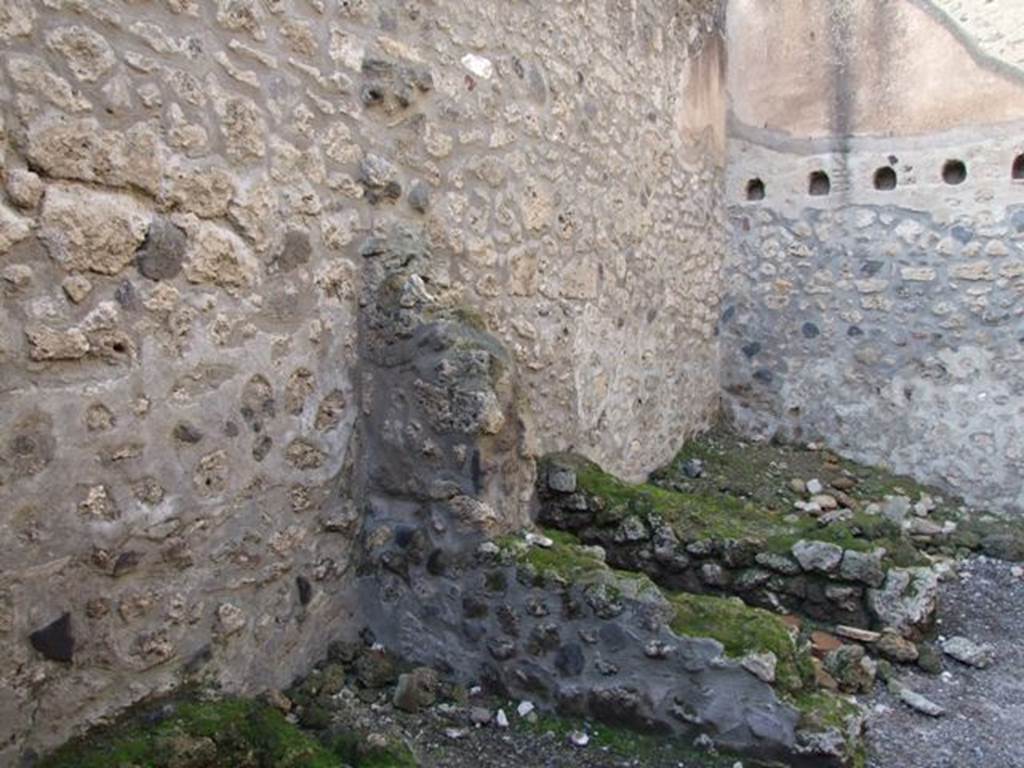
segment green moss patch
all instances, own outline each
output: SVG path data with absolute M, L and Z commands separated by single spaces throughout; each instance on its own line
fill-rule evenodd
M 593 551 L 582 546 L 573 534 L 546 528 L 543 533 L 554 542 L 551 547 L 530 546 L 519 537 L 507 537 L 498 543 L 501 548 L 512 555 L 517 562 L 530 566 L 543 576 L 557 578 L 569 583 L 577 583 L 596 573 L 609 571 L 608 565 Z
M 499 540 L 498 545 L 514 562 L 532 571 L 538 583 L 542 584 L 554 581 L 565 585 L 590 586 L 600 586 L 605 599 L 614 600 L 625 598 L 667 606 L 667 602 L 661 589 L 646 574 L 611 568 L 595 548 L 585 546 L 571 533 L 550 529 L 543 529 L 543 534 L 552 540 L 551 547 L 531 546 L 518 536 L 509 536 Z
M 221 698 L 206 700 L 191 696 L 171 699 L 135 708 L 112 725 L 95 729 L 81 738 L 70 742 L 39 763 L 40 768 L 344 768 L 412 768 L 417 764 L 406 748 L 363 751 L 357 738 L 335 735 L 326 744 L 288 721 L 281 712 L 260 701 L 240 698 Z
M 767 611 L 747 606 L 738 598 L 725 598 L 707 595 L 673 594 L 668 598 L 675 610 L 675 617 L 671 623 L 672 630 L 680 636 L 713 638 L 722 644 L 727 656 L 741 658 L 749 654 L 772 652 L 777 660 L 776 681 L 786 691 L 799 691 L 813 684 L 814 675 L 809 650 L 797 646 L 789 627 L 775 615 Z
M 828 490 L 836 480 L 852 481 L 852 486 L 844 490 L 853 500 L 865 503 L 880 500 L 889 495 L 904 495 L 916 501 L 923 494 L 931 496 L 938 504 L 934 515 L 955 514 L 960 501 L 935 488 L 919 483 L 908 477 L 895 474 L 883 467 L 868 466 L 844 459 L 826 449 L 813 450 L 800 445 L 749 441 L 721 424 L 687 442 L 669 465 L 652 473 L 651 482 L 663 486 L 680 488 L 700 493 L 748 499 L 768 508 L 789 509 L 800 496 L 789 487 L 789 481 L 819 479 Z M 683 468 L 693 458 L 704 463 L 704 473 L 698 478 L 688 478 Z
M 787 701 L 799 711 L 801 719 L 798 727 L 811 731 L 835 730 L 844 735 L 848 751 L 850 768 L 862 768 L 866 763 L 866 746 L 861 734 L 861 725 L 864 715 L 859 706 L 850 700 L 824 690 L 804 692 L 787 697 Z
M 790 487 L 790 481 L 817 479 L 824 484 L 826 493 L 835 493 L 834 483 L 861 509 L 888 496 L 904 496 L 914 502 L 926 495 L 937 504 L 928 518 L 939 523 L 951 521 L 959 528 L 949 541 L 933 548 L 952 555 L 957 549 L 979 551 L 1004 560 L 1024 561 L 1024 521 L 976 513 L 965 513 L 963 499 L 880 466 L 868 466 L 840 457 L 828 449 L 811 449 L 800 445 L 748 441 L 724 425 L 720 425 L 686 443 L 670 464 L 652 473 L 651 484 L 666 489 L 707 498 L 720 499 L 725 506 L 736 501 L 747 502 L 769 513 L 791 511 L 794 503 L 803 497 Z M 849 535 L 886 547 L 894 564 L 908 566 L 922 564 L 920 553 L 886 520 L 858 512 L 850 523 L 828 526 L 836 532 L 828 535 L 839 544 Z M 699 478 L 689 478 L 683 468 L 695 458 L 702 462 L 704 470 Z
M 594 522 L 597 527 L 613 526 L 628 517 L 635 516 L 651 525 L 665 524 L 671 527 L 680 541 L 751 541 L 762 551 L 787 555 L 794 543 L 801 540 L 825 541 L 848 549 L 867 552 L 881 546 L 887 550 L 889 564 L 907 566 L 923 564 L 924 560 L 919 552 L 902 537 L 898 527 L 879 517 L 856 511 L 850 520 L 823 526 L 815 519 L 805 514 L 792 515 L 792 500 L 783 508 L 740 497 L 726 491 L 714 491 L 708 483 L 695 484 L 692 490 L 675 490 L 648 483 L 634 484 L 625 482 L 604 471 L 594 463 L 577 455 L 557 454 L 546 459 L 545 464 L 571 467 L 576 471 L 578 490 L 588 496 L 599 510 Z

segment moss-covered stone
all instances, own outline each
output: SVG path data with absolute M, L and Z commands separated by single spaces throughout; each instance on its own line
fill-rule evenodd
M 355 768 L 416 768 L 419 764 L 411 751 L 404 744 L 393 742 L 382 745 L 369 742 L 366 738 L 351 731 L 339 730 L 326 735 L 323 740 L 332 754 L 340 758 L 344 766 Z
M 615 602 L 625 598 L 663 607 L 667 616 L 671 610 L 661 589 L 646 574 L 614 569 L 608 566 L 599 548 L 585 546 L 571 533 L 545 528 L 543 534 L 551 540 L 551 546 L 530 546 L 520 537 L 513 535 L 499 540 L 498 544 L 504 555 L 520 566 L 520 579 L 525 575 L 538 585 L 550 584 L 573 585 L 586 588 L 591 595 L 599 595 L 604 600 Z
M 828 490 L 838 482 L 846 495 L 856 501 L 867 503 L 892 495 L 902 495 L 916 500 L 926 494 L 938 502 L 934 515 L 956 514 L 960 501 L 932 487 L 919 483 L 908 477 L 895 474 L 883 467 L 866 466 L 840 457 L 826 449 L 810 449 L 805 446 L 773 442 L 749 441 L 722 424 L 686 442 L 671 463 L 651 474 L 651 481 L 660 486 L 690 490 L 698 493 L 719 494 L 748 499 L 766 507 L 788 509 L 801 495 L 790 486 L 790 480 L 819 479 Z M 703 472 L 696 478 L 687 476 L 684 467 L 695 458 L 703 464 Z
M 787 700 L 800 712 L 800 729 L 805 733 L 823 733 L 832 732 L 838 735 L 844 742 L 848 765 L 852 768 L 862 768 L 866 763 L 866 745 L 863 739 L 864 711 L 851 699 L 822 690 L 817 691 L 806 691 L 789 696 Z
M 887 550 L 886 565 L 910 566 L 922 564 L 923 557 L 900 533 L 899 528 L 883 518 L 856 511 L 849 520 L 822 526 L 814 517 L 789 515 L 791 504 L 783 510 L 744 499 L 726 492 L 713 492 L 703 487 L 690 491 L 672 490 L 648 483 L 634 484 L 625 482 L 604 471 L 596 464 L 580 456 L 568 454 L 556 454 L 546 458 L 542 465 L 541 478 L 547 466 L 573 467 L 577 476 L 578 492 L 585 495 L 596 512 L 592 520 L 580 520 L 581 524 L 600 528 L 614 526 L 633 516 L 650 528 L 668 524 L 681 542 L 747 542 L 758 551 L 787 555 L 795 543 L 801 540 L 829 542 L 850 550 L 868 552 L 880 547 Z
M 41 768 L 414 768 L 416 761 L 404 744 L 365 750 L 357 737 L 334 734 L 326 744 L 287 720 L 282 713 L 262 701 L 231 697 L 207 699 L 193 694 L 184 694 L 178 697 L 148 704 L 131 710 L 111 725 L 95 729 L 84 736 L 65 745 L 39 763 Z
M 738 659 L 748 655 L 769 652 L 774 654 L 778 662 L 776 681 L 786 691 L 796 691 L 814 683 L 809 649 L 797 645 L 791 630 L 779 617 L 765 610 L 748 606 L 737 598 L 667 592 L 661 589 L 643 574 L 614 570 L 605 563 L 595 548 L 582 546 L 572 534 L 545 529 L 544 534 L 554 542 L 550 547 L 528 546 L 520 538 L 508 537 L 500 545 L 519 562 L 528 564 L 542 574 L 576 585 L 604 584 L 610 586 L 615 596 L 664 604 L 671 629 L 679 636 L 714 639 L 721 643 L 727 656 Z
M 499 547 L 517 562 L 532 567 L 539 575 L 560 579 L 568 583 L 576 583 L 588 576 L 601 572 L 607 571 L 608 567 L 599 553 L 592 549 L 581 546 L 577 538 L 569 533 L 552 529 L 545 529 L 543 533 L 553 542 L 551 547 L 530 546 L 525 540 L 517 536 L 503 537 L 498 543 Z
M 797 645 L 789 627 L 778 617 L 764 610 L 747 606 L 738 598 L 725 598 L 713 596 L 678 593 L 668 597 L 676 612 L 670 626 L 676 634 L 683 636 L 713 638 L 722 644 L 727 655 L 738 659 L 748 655 L 770 652 L 777 658 L 776 682 L 785 691 L 795 692 L 813 685 L 814 675 L 809 649 Z
M 42 768 L 184 768 L 188 766 L 261 767 L 270 765 L 309 768 L 334 768 L 342 763 L 313 738 L 288 722 L 282 714 L 268 705 L 253 700 L 228 698 L 205 701 L 191 698 L 170 701 L 130 713 L 113 725 L 93 732 L 64 746 L 41 763 Z

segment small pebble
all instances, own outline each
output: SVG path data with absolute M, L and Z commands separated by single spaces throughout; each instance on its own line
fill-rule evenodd
M 940 639 L 940 645 L 944 653 L 963 664 L 981 669 L 985 668 L 991 665 L 995 657 L 995 648 L 990 644 L 979 644 L 967 638 L 960 636 Z
M 528 544 L 532 546 L 537 546 L 543 548 L 551 548 L 554 543 L 552 539 L 544 535 L 531 532 L 527 532 L 525 535 L 525 539 Z
M 480 544 L 478 548 L 478 552 L 483 555 L 497 555 L 500 551 L 499 547 L 493 542 L 488 541 Z
M 694 458 L 693 459 L 689 459 L 683 463 L 682 468 L 683 472 L 687 478 L 694 479 L 700 478 L 704 474 L 705 468 L 704 461 Z
M 524 700 L 519 704 L 517 708 L 517 712 L 520 717 L 526 717 L 534 711 L 535 707 L 533 703 L 529 701 Z
M 473 724 L 482 726 L 491 723 L 492 715 L 489 709 L 482 707 L 473 707 L 470 711 L 470 719 Z
M 664 659 L 671 655 L 674 651 L 675 647 L 659 640 L 651 640 L 645 646 L 644 650 L 646 657 L 654 659 Z
M 590 738 L 585 732 L 579 731 L 572 731 L 569 735 L 569 740 L 571 744 L 577 747 L 584 747 L 589 744 Z
M 920 713 L 932 717 L 941 717 L 944 713 L 944 709 L 940 706 L 918 693 L 897 683 L 890 686 L 894 688 L 895 694 L 908 706 Z

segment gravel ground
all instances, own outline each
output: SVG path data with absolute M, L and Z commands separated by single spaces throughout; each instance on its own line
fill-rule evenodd
M 418 751 L 424 767 L 439 768 L 728 768 L 734 764 L 734 760 L 682 756 L 667 746 L 662 752 L 648 742 L 642 747 L 640 755 L 624 755 L 630 749 L 625 745 L 614 748 L 593 744 L 583 747 L 573 746 L 563 733 L 515 728 L 510 732 L 497 735 L 493 729 L 476 730 L 454 745 L 438 735 L 418 740 Z
M 939 632 L 946 637 L 961 635 L 979 643 L 991 643 L 996 649 L 995 662 L 984 671 L 967 667 L 946 656 L 942 675 L 934 676 L 902 668 L 897 671 L 901 682 L 945 708 L 946 714 L 936 720 L 910 710 L 881 686 L 867 703 L 872 708 L 869 724 L 871 749 L 870 768 L 1024 768 L 1024 581 L 1012 575 L 1011 564 L 982 557 L 967 561 L 960 578 L 946 583 L 941 597 Z
M 401 741 L 411 748 L 422 768 L 733 768 L 739 760 L 720 754 L 706 752 L 679 740 L 637 734 L 586 721 L 531 715 L 523 719 L 516 712 L 516 703 L 485 696 L 474 696 L 469 706 L 442 704 L 411 714 L 398 711 L 388 704 L 367 705 L 349 698 L 335 710 L 335 717 L 362 732 L 386 734 L 392 743 Z M 473 725 L 470 708 L 487 709 L 493 716 L 500 708 L 507 714 L 509 726 L 497 728 L 493 722 L 483 727 Z

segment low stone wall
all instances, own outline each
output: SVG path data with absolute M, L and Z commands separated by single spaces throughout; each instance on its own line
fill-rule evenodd
M 823 623 L 893 630 L 918 639 L 932 627 L 936 614 L 938 583 L 936 575 L 927 567 L 897 568 L 884 548 L 873 548 L 869 539 L 848 543 L 849 549 L 827 540 L 799 539 L 790 545 L 784 540 L 792 535 L 780 524 L 780 535 L 761 538 L 721 536 L 713 528 L 697 529 L 688 537 L 665 515 L 643 509 L 645 489 L 636 489 L 634 501 L 618 505 L 594 489 L 577 484 L 577 468 L 583 465 L 577 457 L 548 457 L 539 481 L 540 507 L 538 522 L 558 530 L 570 531 L 583 542 L 602 547 L 612 567 L 645 574 L 663 588 L 690 593 L 740 596 L 746 603 L 775 611 L 783 609 Z M 830 531 L 822 528 L 821 537 L 827 539 Z M 684 506 L 688 501 L 681 496 L 677 502 Z M 845 534 L 830 534 L 841 540 Z

